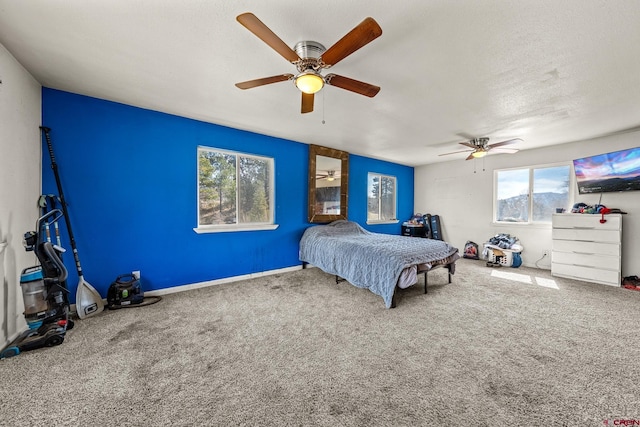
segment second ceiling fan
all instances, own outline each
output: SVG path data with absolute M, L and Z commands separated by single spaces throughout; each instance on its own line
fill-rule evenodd
M 489 144 L 489 138 L 485 137 L 480 138 L 474 138 L 466 142 L 458 143 L 472 149 L 470 150 L 464 150 L 441 154 L 438 156 L 443 156 L 447 155 L 467 152 L 471 154 L 464 160 L 471 160 L 471 159 L 484 157 L 489 151 L 494 150 L 497 152 L 513 154 L 520 150 L 513 148 L 503 148 L 504 146 L 523 141 L 521 140 L 523 139 L 517 138 L 492 144 Z
M 318 42 L 312 41 L 302 41 L 297 43 L 293 50 L 252 13 L 244 13 L 237 17 L 238 22 L 250 31 L 296 67 L 297 74 L 284 74 L 237 83 L 236 86 L 241 89 L 247 89 L 283 81 L 293 80 L 295 84 L 302 93 L 301 113 L 307 113 L 313 111 L 314 95 L 326 84 L 373 98 L 379 91 L 380 87 L 342 76 L 331 73 L 323 76 L 319 71 L 329 68 L 357 50 L 374 40 L 382 34 L 381 28 L 373 18 L 368 17 L 328 49 Z

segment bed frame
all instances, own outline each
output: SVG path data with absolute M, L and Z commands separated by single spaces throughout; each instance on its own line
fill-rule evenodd
M 432 271 L 438 268 L 446 268 L 448 271 L 448 283 L 451 284 L 452 282 L 452 276 L 455 272 L 455 262 L 458 260 L 456 259 L 450 263 L 446 264 L 438 264 L 429 269 L 418 269 L 417 273 L 419 274 L 424 273 L 424 294 L 428 294 L 428 272 Z M 393 293 L 391 308 L 396 308 L 396 300 L 397 292 L 399 288 L 396 286 Z M 336 284 L 347 280 L 337 275 L 335 275 Z M 303 261 L 302 268 L 305 269 L 308 263 Z
M 446 268 L 448 271 L 448 283 L 451 284 L 452 282 L 452 276 L 455 272 L 455 264 L 457 259 L 452 262 L 448 264 L 438 264 L 429 269 L 418 270 L 417 274 L 424 273 L 424 294 L 428 294 L 428 272 L 432 271 L 438 268 Z M 392 299 L 391 309 L 396 307 L 398 286 L 395 287 Z

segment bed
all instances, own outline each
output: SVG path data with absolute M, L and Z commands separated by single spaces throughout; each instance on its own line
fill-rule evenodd
M 300 241 L 299 257 L 304 266 L 309 263 L 328 273 L 344 279 L 355 286 L 368 289 L 375 294 L 382 297 L 387 308 L 395 307 L 395 297 L 396 288 L 405 288 L 416 283 L 418 274 L 425 273 L 425 294 L 427 289 L 427 272 L 438 267 L 444 267 L 448 269 L 449 284 L 455 271 L 455 262 L 459 258 L 458 249 L 443 241 L 430 239 L 392 235 L 369 232 L 353 221 L 339 220 L 326 225 L 310 226 L 304 233 Z

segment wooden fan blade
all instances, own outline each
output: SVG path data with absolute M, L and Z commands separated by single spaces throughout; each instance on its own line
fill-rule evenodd
M 369 16 L 321 55 L 321 60 L 325 65 L 325 69 L 336 64 L 343 59 L 372 41 L 382 34 L 382 30 L 376 21 Z
M 313 111 L 314 99 L 314 94 L 309 94 L 302 92 L 302 97 L 301 112 L 302 114 L 311 112 Z
M 477 148 L 477 146 L 471 143 L 467 142 L 460 142 L 459 144 L 466 146 L 470 148 L 475 149 Z
M 516 142 L 520 142 L 523 140 L 519 138 L 514 138 L 516 139 L 513 139 L 497 143 L 493 144 L 489 144 L 488 147 L 493 148 L 502 146 L 515 143 Z
M 468 153 L 471 151 L 467 150 L 462 150 L 464 151 L 459 151 L 451 152 L 447 153 L 439 154 L 439 156 L 443 156 L 447 155 L 463 153 Z
M 329 74 L 325 76 L 325 82 L 330 85 L 334 86 L 357 93 L 363 95 L 370 97 L 374 97 L 380 91 L 380 87 L 335 74 Z
M 472 153 L 464 160 L 469 160 L 474 159 L 473 153 Z
M 235 84 L 237 87 L 244 90 L 260 86 L 279 82 L 289 80 L 293 78 L 293 74 L 284 74 L 282 75 L 274 76 L 252 80 L 238 83 Z
M 237 21 L 268 45 L 286 59 L 292 63 L 300 60 L 300 59 L 296 52 L 284 42 L 260 20 L 256 16 L 251 13 L 245 13 L 236 17 Z

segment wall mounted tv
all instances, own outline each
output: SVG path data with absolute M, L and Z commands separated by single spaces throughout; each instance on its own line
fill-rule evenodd
M 609 192 L 617 192 L 635 190 L 640 190 L 640 147 L 608 153 L 574 160 L 573 162 L 579 194 L 585 194 Z

